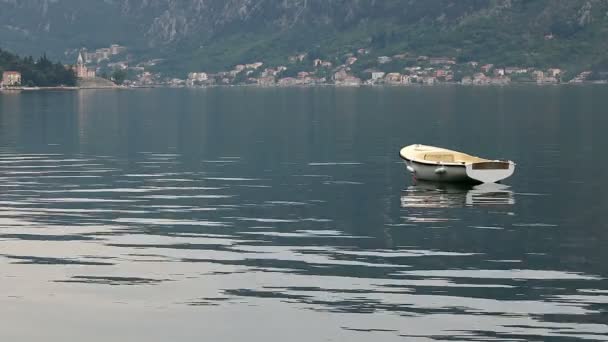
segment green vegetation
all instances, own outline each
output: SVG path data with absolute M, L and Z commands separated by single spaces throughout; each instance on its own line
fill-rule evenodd
M 93 49 L 115 43 L 126 45 L 135 60 L 162 58 L 164 62 L 155 66 L 155 71 L 182 77 L 189 71 L 213 71 L 227 70 L 237 64 L 262 61 L 267 65 L 287 65 L 287 56 L 303 53 L 340 65 L 346 53 L 352 53 L 361 48 L 369 49 L 371 54 L 359 61 L 370 66 L 377 56 L 390 56 L 407 52 L 414 56 L 420 55 L 454 57 L 460 62 L 475 61 L 503 66 L 556 67 L 577 72 L 584 70 L 606 71 L 608 67 L 608 39 L 608 1 L 598 0 L 375 0 L 282 0 L 278 6 L 276 0 L 206 0 L 202 7 L 199 0 L 119 0 L 108 1 L 86 0 L 41 1 L 0 1 L 0 41 L 11 50 L 30 54 L 48 51 L 50 56 L 72 60 L 70 52 L 82 47 Z M 356 73 L 362 73 L 366 68 L 357 66 Z
M 406 52 L 415 57 L 420 55 L 454 57 L 460 62 L 475 61 L 494 64 L 501 67 L 518 66 L 545 68 L 556 67 L 577 72 L 590 69 L 606 72 L 608 41 L 604 38 L 608 32 L 608 2 L 591 2 L 564 0 L 515 0 L 509 1 L 437 0 L 401 1 L 385 0 L 380 2 L 354 1 L 349 5 L 339 4 L 350 8 L 340 9 L 337 2 L 329 1 L 324 6 L 329 22 L 315 21 L 313 9 L 298 23 L 279 30 L 266 22 L 274 16 L 270 12 L 265 23 L 260 17 L 258 22 L 249 22 L 250 29 L 246 31 L 236 29 L 224 31 L 204 40 L 203 46 L 197 38 L 196 43 L 175 45 L 176 56 L 168 51 L 165 63 L 159 65 L 157 70 L 181 75 L 187 70 L 225 70 L 236 64 L 257 61 L 263 61 L 270 65 L 287 64 L 287 56 L 304 53 L 330 61 L 337 65 L 342 64 L 345 53 L 353 53 L 360 48 L 369 49 L 372 53 L 356 62 L 354 73 L 359 74 L 374 64 L 376 57 L 384 55 L 390 56 Z M 384 71 L 397 70 L 409 62 L 402 60 L 381 67 Z M 349 9 L 349 17 L 342 16 Z
M 54 86 L 74 86 L 76 83 L 76 77 L 73 71 L 67 69 L 62 63 L 53 63 L 44 55 L 37 60 L 35 60 L 31 57 L 22 58 L 14 54 L 4 51 L 0 49 L 0 72 L 5 71 L 19 71 L 22 75 L 22 84 L 26 86 L 39 86 L 43 87 Z
M 112 80 L 118 85 L 122 85 L 126 79 L 127 77 L 127 72 L 124 70 L 120 70 L 116 69 L 112 74 L 111 79 Z

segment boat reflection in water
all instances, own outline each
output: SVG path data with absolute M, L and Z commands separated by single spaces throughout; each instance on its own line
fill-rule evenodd
M 484 206 L 511 205 L 515 204 L 514 194 L 507 185 L 494 183 L 486 183 L 477 185 L 454 183 L 446 183 L 422 181 L 418 181 L 403 191 L 401 197 L 401 207 L 406 208 L 448 208 L 468 206 Z

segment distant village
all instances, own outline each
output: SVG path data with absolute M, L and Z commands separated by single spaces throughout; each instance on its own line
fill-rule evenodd
M 159 74 L 149 71 L 144 66 L 139 65 L 141 72 L 133 79 L 125 81 L 126 85 L 136 87 L 146 86 L 199 87 L 247 85 L 269 87 L 313 86 L 318 85 L 353 86 L 368 86 L 385 85 L 396 86 L 419 85 L 460 84 L 467 85 L 507 85 L 513 83 L 551 84 L 568 83 L 581 83 L 589 81 L 590 71 L 585 71 L 566 81 L 564 79 L 564 71 L 558 68 L 540 69 L 522 66 L 511 66 L 505 67 L 492 64 L 484 64 L 474 61 L 459 64 L 454 58 L 426 56 L 413 56 L 406 53 L 389 56 L 381 56 L 374 59 L 371 67 L 358 71 L 357 64 L 364 57 L 366 65 L 370 64 L 368 56 L 370 52 L 366 49 L 359 49 L 356 53 L 345 54 L 340 63 L 311 57 L 305 53 L 290 56 L 284 65 L 273 66 L 267 65 L 262 61 L 236 65 L 230 70 L 217 72 L 191 71 L 186 78 L 164 78 Z M 151 61 L 152 66 L 159 61 Z
M 454 58 L 437 56 L 416 56 L 406 53 L 389 56 L 370 57 L 370 50 L 362 48 L 353 53 L 346 54 L 340 59 L 326 60 L 311 57 L 307 52 L 288 57 L 285 65 L 271 66 L 261 61 L 235 65 L 231 70 L 216 72 L 192 71 L 184 78 L 165 77 L 161 74 L 154 71 L 156 65 L 163 61 L 159 59 L 132 64 L 126 48 L 117 44 L 113 44 L 108 47 L 95 50 L 90 52 L 83 48 L 77 51 L 76 63 L 65 67 L 73 69 L 79 80 L 88 81 L 108 79 L 125 87 L 198 87 L 248 85 L 254 86 L 273 87 L 311 86 L 318 85 L 353 86 L 368 86 L 385 85 L 394 86 L 451 84 L 474 85 L 507 85 L 513 83 L 551 84 L 568 83 L 584 83 L 590 81 L 591 71 L 584 71 L 565 80 L 564 71 L 559 68 L 541 69 L 523 66 L 502 66 L 471 61 L 459 64 Z M 21 86 L 21 75 L 15 71 L 4 71 L 0 87 L 7 88 Z M 113 76 L 117 72 L 124 72 L 125 78 L 117 81 Z
M 111 76 L 103 77 L 99 77 L 100 64 L 104 62 L 108 63 L 106 68 L 116 68 L 115 63 L 109 63 L 113 59 L 119 57 L 127 51 L 126 47 L 117 44 L 113 44 L 108 47 L 98 49 L 90 53 L 85 48 L 76 51 L 77 56 L 74 64 L 64 64 L 65 69 L 73 71 L 80 84 L 76 87 L 67 87 L 63 85 L 58 85 L 50 88 L 100 88 L 115 87 Z M 0 90 L 23 90 L 36 89 L 39 87 L 24 84 L 21 72 L 13 70 L 2 71 L 2 77 L 0 81 Z M 123 69 L 126 69 L 126 65 Z

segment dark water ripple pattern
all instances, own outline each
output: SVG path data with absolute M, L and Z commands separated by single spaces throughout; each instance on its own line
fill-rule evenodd
M 446 340 L 526 340 L 532 338 L 553 337 L 604 340 L 608 331 L 605 320 L 608 294 L 603 276 L 530 267 L 548 257 L 547 252 L 529 253 L 513 260 L 503 259 L 503 251 L 449 244 L 442 249 L 427 249 L 425 240 L 455 238 L 454 224 L 463 220 L 458 211 L 463 209 L 495 217 L 493 226 L 472 225 L 465 228 L 498 239 L 520 229 L 554 229 L 550 224 L 517 222 L 510 211 L 517 197 L 507 186 L 465 188 L 423 184 L 408 186 L 400 195 L 400 219 L 366 235 L 342 229 L 334 216 L 319 208 L 330 205 L 322 199 L 296 193 L 310 187 L 358 187 L 357 183 L 336 183 L 332 181 L 342 168 L 362 168 L 361 164 L 298 165 L 304 171 L 318 176 L 293 175 L 300 183 L 291 197 L 274 197 L 270 189 L 289 186 L 274 183 L 271 172 L 261 178 L 237 177 L 241 162 L 237 157 L 215 161 L 201 171 L 180 172 L 177 155 L 142 153 L 133 172 L 125 172 L 119 162 L 111 158 L 52 155 L 1 154 L 2 181 L 0 243 L 7 270 L 23 270 L 25 265 L 54 267 L 42 273 L 55 289 L 64 286 L 162 286 L 179 290 L 181 283 L 213 283 L 199 291 L 178 291 L 162 300 L 161 305 L 220 306 L 282 302 L 297 309 L 334 314 L 369 315 L 353 326 L 343 325 L 346 332 L 367 332 L 383 336 L 422 337 Z M 428 326 L 403 327 L 402 322 L 430 321 Z M 29 295 L 17 287 L 6 294 L 16 297 Z M 413 230 L 418 233 L 405 245 L 403 237 Z M 24 275 L 6 279 L 17 283 Z M 441 331 L 431 327 L 453 325 Z
M 329 340 L 386 341 L 608 341 L 608 273 L 605 234 L 600 231 L 573 232 L 573 228 L 599 223 L 597 211 L 575 218 L 542 206 L 561 200 L 541 186 L 532 189 L 517 181 L 510 185 L 452 186 L 409 181 L 395 156 L 372 154 L 349 158 L 296 158 L 261 167 L 250 156 L 231 154 L 196 159 L 179 151 L 135 152 L 128 156 L 73 153 L 51 145 L 34 154 L 10 145 L 0 150 L 0 299 L 2 322 L 12 322 L 0 335 L 14 339 L 46 336 L 51 341 L 87 336 L 90 327 L 108 325 L 112 329 L 89 337 L 91 341 L 123 337 L 127 340 L 194 340 L 200 336 L 218 340 L 272 340 L 279 337 L 297 341 Z M 42 329 L 24 334 L 29 318 L 34 320 Z M 549 154 L 544 165 L 561 157 Z M 60 324 L 76 321 L 71 330 Z M 544 170 L 527 171 L 532 178 Z

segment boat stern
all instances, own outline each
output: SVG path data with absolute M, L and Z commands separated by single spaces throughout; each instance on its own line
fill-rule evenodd
M 484 183 L 495 183 L 510 177 L 514 173 L 515 167 L 515 163 L 511 161 L 485 161 L 483 162 L 471 163 L 466 165 L 466 172 L 468 177 L 477 181 Z

